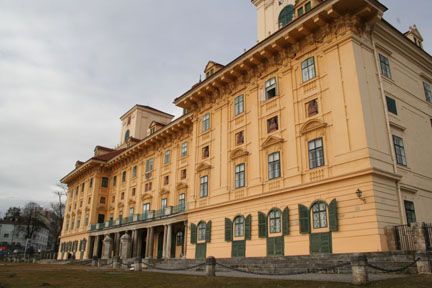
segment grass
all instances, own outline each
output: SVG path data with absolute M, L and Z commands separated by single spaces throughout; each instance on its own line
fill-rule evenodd
M 105 270 L 100 270 L 86 266 L 60 265 L 44 265 L 16 264 L 0 265 L 0 288 L 8 288 L 17 287 L 21 288 L 30 287 L 120 287 L 183 288 L 193 288 L 197 287 L 204 288 L 218 287 L 219 288 L 228 287 L 232 288 L 239 287 L 255 288 L 267 287 L 314 288 L 341 288 L 354 287 L 350 284 L 338 283 L 295 281 L 233 278 L 221 277 L 210 278 L 202 276 L 178 275 L 172 274 L 141 272 L 132 272 Z M 367 287 L 398 288 L 407 287 L 428 288 L 432 287 L 432 276 L 414 276 L 371 283 Z

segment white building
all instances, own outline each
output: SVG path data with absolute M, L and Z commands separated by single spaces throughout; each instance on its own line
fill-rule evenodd
M 23 248 L 26 244 L 25 233 L 23 232 L 25 227 L 22 224 L 20 230 L 20 226 L 17 222 L 9 221 L 0 221 L 0 244 L 20 244 Z M 29 242 L 29 246 L 33 247 L 35 251 L 45 251 L 47 248 L 49 234 L 49 230 L 42 227 L 40 230 L 34 233 L 32 238 Z

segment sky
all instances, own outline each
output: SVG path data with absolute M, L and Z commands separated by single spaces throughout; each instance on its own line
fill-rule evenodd
M 73 168 L 76 161 L 90 158 L 96 145 L 113 147 L 119 143 L 120 123 L 119 117 L 135 104 L 149 105 L 176 115 L 182 112 L 171 103 L 199 80 L 206 63 L 210 60 L 226 64 L 256 44 L 256 16 L 254 7 L 249 0 L 43 0 L 0 0 L 0 214 L 13 205 L 22 205 L 28 201 L 38 201 L 43 205 L 56 200 L 53 191 L 56 183 Z M 404 33 L 411 24 L 417 24 L 425 39 L 425 48 L 430 54 L 432 47 L 432 28 L 430 15 L 432 0 L 381 0 L 390 9 L 385 15 L 386 19 Z

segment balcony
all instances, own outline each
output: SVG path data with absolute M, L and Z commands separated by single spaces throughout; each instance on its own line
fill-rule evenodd
M 142 214 L 135 214 L 124 218 L 120 218 L 115 220 L 112 220 L 102 223 L 93 224 L 89 225 L 89 232 L 92 232 L 106 230 L 114 228 L 122 227 L 142 223 L 149 222 L 165 218 L 186 212 L 186 204 L 178 204 L 180 205 L 167 207 L 157 210 L 153 210 L 147 211 Z

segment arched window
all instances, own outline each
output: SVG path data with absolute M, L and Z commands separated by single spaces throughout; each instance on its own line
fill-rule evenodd
M 205 241 L 206 239 L 206 223 L 202 222 L 201 221 L 198 225 L 198 241 Z
M 244 235 L 244 223 L 245 221 L 243 216 L 239 216 L 234 219 L 234 236 L 237 237 L 243 237 Z
M 131 131 L 127 130 L 124 137 L 124 141 L 127 142 L 130 137 L 130 132 Z
M 269 218 L 270 224 L 269 222 L 270 229 L 270 233 L 280 233 L 281 231 L 281 212 L 277 209 L 272 209 L 269 214 Z
M 327 204 L 321 201 L 316 203 L 312 206 L 313 220 L 313 225 L 314 229 L 324 228 L 327 227 Z
M 179 231 L 176 235 L 176 245 L 179 246 L 183 245 L 184 240 L 184 236 L 182 231 Z
M 293 20 L 294 14 L 294 6 L 292 5 L 288 5 L 284 8 L 283 8 L 279 15 L 279 28 L 281 28 L 287 25 Z

